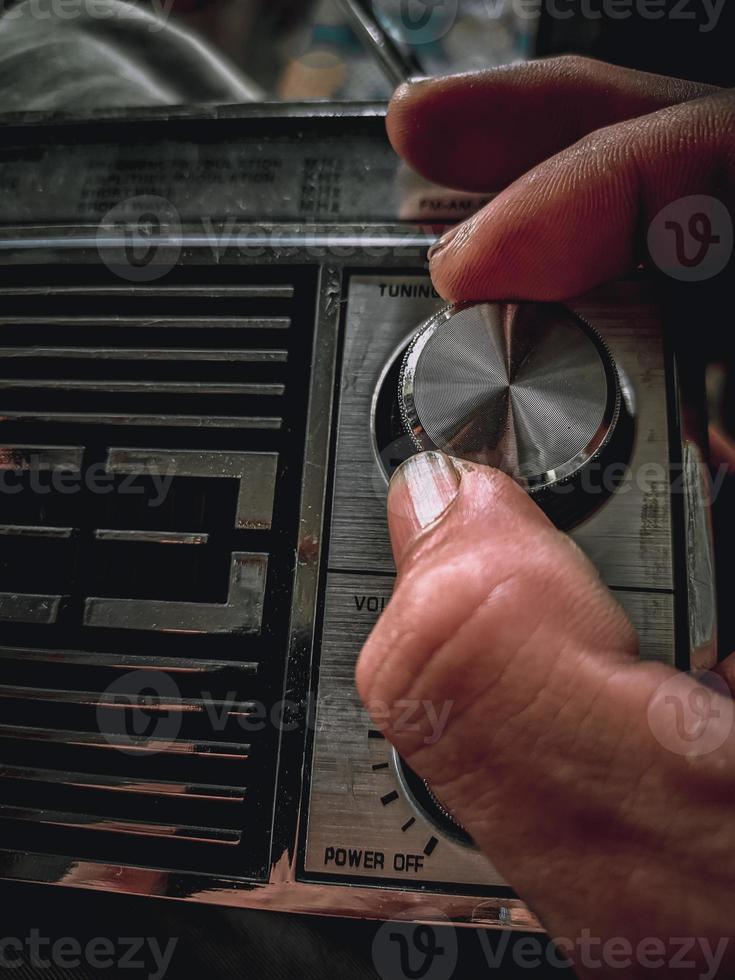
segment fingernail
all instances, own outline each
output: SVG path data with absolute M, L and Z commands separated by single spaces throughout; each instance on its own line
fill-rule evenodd
M 429 248 L 427 257 L 430 263 L 438 257 L 452 242 L 455 238 L 461 226 L 462 225 L 456 225 L 447 232 L 434 244 Z
M 415 455 L 402 464 L 392 478 L 389 497 L 390 527 L 394 553 L 397 562 L 420 532 L 432 524 L 447 511 L 458 495 L 460 484 L 460 475 L 450 458 L 439 452 L 428 451 Z

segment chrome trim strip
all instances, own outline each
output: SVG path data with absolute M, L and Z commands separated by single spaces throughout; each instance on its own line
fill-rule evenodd
M 209 541 L 209 533 L 138 530 L 96 529 L 94 533 L 94 539 L 102 541 L 167 544 L 202 545 Z
M 92 773 L 81 773 L 4 764 L 0 763 L 0 779 L 61 784 L 76 788 L 105 790 L 143 795 L 174 797 L 222 802 L 240 802 L 245 799 L 246 787 L 223 786 L 201 783 L 193 784 L 170 781 L 165 781 L 127 776 L 114 776 Z
M 343 270 L 338 266 L 325 265 L 320 268 L 313 346 L 299 519 L 299 532 L 284 692 L 304 686 L 304 677 L 309 678 L 308 691 L 313 684 L 316 607 L 322 562 L 324 519 L 329 472 L 331 431 L 343 286 Z M 307 805 L 303 790 L 307 767 L 310 763 L 303 741 L 301 761 L 295 772 L 284 772 L 282 737 L 276 768 L 278 776 L 274 806 L 274 829 L 271 854 L 271 881 L 296 881 L 299 842 L 306 829 Z M 323 911 L 332 910 L 331 900 L 323 906 Z
M 679 403 L 677 409 L 681 432 L 683 514 L 685 549 L 688 627 L 689 631 L 689 657 L 691 669 L 710 670 L 718 663 L 717 597 L 715 563 L 714 534 L 712 514 L 712 479 L 707 463 L 709 456 L 709 442 L 704 387 L 703 367 L 698 351 L 688 357 L 683 351 L 674 360 L 674 388 Z
M 290 285 L 273 285 L 223 284 L 201 285 L 192 284 L 166 285 L 153 284 L 141 286 L 110 283 L 102 285 L 61 285 L 10 287 L 4 286 L 0 287 L 0 298 L 8 297 L 49 296 L 95 297 L 102 296 L 126 296 L 152 298 L 181 297 L 268 299 L 293 299 L 295 289 Z
M 198 416 L 188 415 L 158 415 L 118 413 L 101 414 L 97 413 L 49 412 L 10 411 L 0 409 L 0 421 L 31 422 L 132 426 L 191 427 L 203 427 L 233 429 L 280 429 L 283 421 L 277 417 Z
M 38 358 L 94 359 L 166 361 L 231 361 L 247 363 L 284 363 L 287 359 L 287 351 L 281 350 L 213 349 L 135 348 L 30 346 L 0 348 L 0 357 L 25 359 Z
M 285 386 L 280 383 L 165 381 L 154 380 L 138 381 L 126 381 L 108 380 L 96 381 L 72 379 L 0 379 L 0 390 L 42 390 L 80 392 L 108 392 L 153 395 L 166 394 L 220 395 L 279 397 L 285 393 Z
M 185 825 L 163 824 L 141 821 L 120 819 L 88 814 L 78 814 L 49 810 L 0 804 L 0 820 L 22 821 L 60 826 L 76 829 L 89 829 L 112 833 L 146 837 L 171 837 L 190 841 L 217 844 L 238 845 L 243 832 L 224 828 L 207 828 Z
M 257 707 L 251 701 L 236 702 L 229 700 L 179 697 L 169 698 L 153 695 L 130 694 L 122 693 L 109 695 L 105 692 L 47 688 L 6 684 L 0 684 L 0 699 L 59 703 L 127 710 L 144 710 L 150 712 L 194 713 L 199 714 L 206 713 L 210 710 L 236 717 L 250 717 Z
M 268 555 L 263 553 L 233 552 L 231 562 L 228 598 L 225 604 L 98 597 L 90 597 L 85 600 L 83 619 L 84 625 L 95 627 L 189 633 L 228 633 L 259 634 L 261 630 L 268 563 Z
M 57 743 L 72 746 L 119 751 L 159 754 L 190 755 L 201 757 L 214 756 L 219 759 L 242 761 L 249 758 L 251 749 L 250 744 L 184 740 L 166 741 L 158 739 L 136 738 L 127 738 L 110 733 L 88 732 L 15 725 L 0 723 L 0 738 Z
M 0 593 L 0 621 L 5 621 L 42 624 L 50 624 L 56 621 L 63 597 L 50 595 L 9 593 Z
M 0 316 L 0 327 L 15 326 L 25 329 L 32 326 L 85 327 L 95 328 L 108 327 L 161 329 L 207 329 L 286 330 L 291 326 L 290 317 L 218 317 L 126 316 L 101 314 L 96 316 L 52 316 L 23 314 L 16 316 Z M 4 293 L 0 289 L 0 299 Z
M 219 876 L 201 876 L 190 873 L 174 873 L 167 870 L 127 866 L 123 871 L 117 866 L 65 857 L 0 849 L 0 876 L 12 880 L 53 884 L 135 895 L 163 897 L 174 900 L 224 905 L 244 909 L 269 909 L 293 913 L 325 914 L 364 919 L 407 919 L 420 922 L 445 924 L 448 918 L 456 926 L 478 926 L 528 932 L 543 932 L 538 919 L 516 898 L 485 898 L 474 896 L 402 891 L 398 888 L 374 888 L 356 885 L 320 884 L 296 882 L 286 874 L 275 874 L 271 882 L 264 886 L 241 879 Z
M 71 471 L 80 472 L 85 448 L 76 446 L 55 446 L 5 443 L 0 445 L 0 470 L 52 470 L 57 468 Z
M 131 475 L 148 474 L 211 479 L 238 479 L 239 487 L 236 515 L 236 526 L 241 529 L 254 530 L 271 530 L 279 456 L 274 452 L 231 452 L 216 450 L 158 449 L 141 449 L 116 447 L 109 450 L 106 470 L 111 473 Z
M 71 664 L 120 670 L 126 672 L 137 669 L 141 670 L 172 673 L 212 674 L 227 670 L 232 670 L 253 675 L 257 674 L 258 666 L 256 662 L 243 662 L 186 658 L 169 659 L 150 656 L 81 651 L 0 646 L 0 660 L 7 660 Z
M 0 525 L 0 536 L 12 536 L 33 537 L 55 539 L 69 539 L 74 532 L 74 528 L 66 527 L 42 526 L 10 525 Z
M 314 119 L 353 119 L 380 118 L 385 116 L 387 106 L 385 102 L 373 100 L 369 101 L 281 102 L 264 101 L 226 105 L 175 105 L 125 108 L 121 109 L 112 107 L 75 112 L 39 110 L 0 113 L 0 123 L 4 125 L 42 125 L 54 128 L 66 126 L 70 123 L 94 126 L 105 121 L 123 120 L 127 123 L 135 121 L 148 122 L 179 120 L 185 121 L 299 119 L 307 121 Z
M 267 234 L 254 230 L 233 234 L 227 241 L 227 249 L 277 249 L 281 248 L 328 249 L 336 245 L 340 248 L 369 249 L 385 251 L 408 248 L 425 250 L 440 237 L 439 232 L 422 232 L 407 224 L 405 232 L 381 234 L 378 229 L 371 231 L 369 225 L 359 227 L 336 228 L 312 233 L 297 229 L 289 233 Z M 0 251 L 11 252 L 49 248 L 56 250 L 93 249 L 106 249 L 125 248 L 125 236 L 72 235 L 59 238 L 51 232 L 48 237 L 32 238 L 0 238 Z M 150 247 L 213 248 L 211 236 L 189 233 L 182 235 L 160 236 L 149 236 L 145 240 Z

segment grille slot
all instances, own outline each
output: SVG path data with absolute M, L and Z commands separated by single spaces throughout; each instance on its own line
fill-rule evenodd
M 267 876 L 279 738 L 275 712 L 283 695 L 316 289 L 315 268 L 179 268 L 152 284 L 122 283 L 97 267 L 52 269 L 4 269 L 0 275 L 0 607 L 0 819 L 5 847 L 125 864 L 239 875 L 258 881 Z

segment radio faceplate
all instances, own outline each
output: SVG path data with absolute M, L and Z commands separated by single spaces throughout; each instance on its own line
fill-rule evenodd
M 115 447 L 165 451 L 189 462 L 203 448 L 232 454 L 212 477 L 236 519 L 238 496 L 236 462 L 243 450 L 280 453 L 272 527 L 234 529 L 239 551 L 270 552 L 265 600 L 267 633 L 248 634 L 237 615 L 218 626 L 190 606 L 228 606 L 223 574 L 211 593 L 178 594 L 148 568 L 144 586 L 123 595 L 118 580 L 107 582 L 102 611 L 130 599 L 131 628 L 99 620 L 71 622 L 99 593 L 90 564 L 99 540 L 107 550 L 131 549 L 130 541 L 95 537 L 97 531 L 170 532 L 179 549 L 227 549 L 218 524 L 210 541 L 205 527 L 96 523 L 96 510 L 83 513 L 83 570 L 66 613 L 63 645 L 45 626 L 18 620 L 18 603 L 6 602 L 1 667 L 14 711 L 0 719 L 0 776 L 10 810 L 1 810 L 0 876 L 257 908 L 382 917 L 405 913 L 521 929 L 536 922 L 486 861 L 436 828 L 409 801 L 387 742 L 362 710 L 354 688 L 354 666 L 363 641 L 390 595 L 394 572 L 385 522 L 385 469 L 374 437 L 375 395 L 387 367 L 422 321 L 442 305 L 426 274 L 426 250 L 449 221 L 470 213 L 482 200 L 430 187 L 397 163 L 384 137 L 380 107 L 289 107 L 290 116 L 267 109 L 224 109 L 219 115 L 142 113 L 138 120 L 31 120 L 7 126 L 7 167 L 0 168 L 0 302 L 6 315 L 20 316 L 14 303 L 65 303 L 67 333 L 44 364 L 45 376 L 61 386 L 41 414 L 27 399 L 5 415 L 0 439 L 18 445 L 81 446 L 83 466 L 101 460 Z M 713 652 L 712 574 L 705 475 L 695 422 L 701 416 L 701 391 L 679 377 L 649 288 L 644 282 L 621 283 L 570 305 L 600 332 L 615 359 L 637 425 L 628 487 L 622 487 L 573 531 L 639 629 L 643 655 L 688 667 L 708 664 Z M 189 740 L 196 747 L 196 770 L 189 769 L 184 741 L 173 736 L 173 750 L 185 763 L 178 763 L 179 797 L 168 795 L 165 810 L 169 821 L 141 826 L 117 809 L 116 800 L 132 801 L 125 813 L 142 812 L 143 790 L 153 800 L 166 788 L 160 758 L 146 774 L 127 756 L 121 763 L 95 718 L 67 707 L 83 666 L 85 691 L 99 697 L 113 678 L 134 668 L 140 678 L 165 675 L 178 682 L 181 702 L 212 676 L 241 698 L 259 697 L 269 718 L 275 704 L 288 703 L 287 722 L 251 738 L 253 789 L 244 798 L 219 802 L 234 849 L 210 840 L 204 850 L 180 841 L 182 827 L 200 831 L 185 815 L 187 790 L 225 783 L 216 726 L 201 722 Z M 193 347 L 220 351 L 156 389 L 161 354 L 140 358 L 140 378 L 115 374 L 119 389 L 69 394 L 69 355 L 60 348 L 113 346 L 112 333 L 135 329 L 144 341 L 151 322 L 125 325 L 115 318 L 117 301 L 147 308 L 175 301 L 177 345 L 157 334 L 156 350 Z M 269 315 L 258 349 L 288 349 L 285 374 L 247 379 L 224 354 L 248 343 L 232 342 L 244 317 Z M 130 271 L 131 198 L 143 194 L 167 201 L 181 219 L 174 228 L 145 229 L 149 278 Z M 250 403 L 246 412 L 221 385 L 286 383 L 280 395 L 268 389 L 272 412 Z M 38 703 L 57 713 L 56 734 L 38 742 Z M 185 381 L 198 410 L 162 411 L 167 397 L 179 397 Z M 51 824 L 48 807 L 23 805 L 30 780 L 37 798 L 64 800 Z M 274 414 L 278 402 L 286 427 L 258 430 L 252 419 Z M 75 167 L 60 175 L 58 147 L 73 143 Z M 161 623 L 145 618 L 143 600 L 159 600 Z M 77 385 L 106 360 L 87 357 Z M 197 623 L 197 636 L 176 629 L 178 615 Z M 33 592 L 26 582 L 6 582 L 9 596 Z M 256 661 L 259 688 L 241 678 Z M 159 419 L 163 428 L 140 427 L 140 414 Z M 85 304 L 96 303 L 97 326 L 84 317 Z M 262 519 L 262 496 L 248 498 Z M 221 377 L 210 365 L 221 361 L 229 374 Z M 136 547 L 164 546 L 144 536 Z M 158 146 L 168 165 L 154 168 Z M 35 533 L 51 521 L 37 514 Z M 186 342 L 181 332 L 195 331 L 198 342 Z M 108 799 L 102 815 L 90 803 Z M 292 317 L 287 330 L 272 318 Z
M 324 621 L 305 870 L 348 877 L 477 886 L 494 889 L 503 882 L 485 858 L 444 836 L 413 806 L 403 791 L 393 754 L 360 705 L 352 680 L 358 652 L 391 592 L 394 572 L 385 514 L 387 482 L 379 463 L 371 426 L 376 408 L 374 398 L 382 374 L 394 351 L 404 347 L 418 324 L 443 305 L 425 275 L 351 274 L 346 287 L 344 346 Z M 637 429 L 629 465 L 630 479 L 570 533 L 594 563 L 639 630 L 642 657 L 675 663 L 677 594 L 674 577 L 668 398 L 670 370 L 656 307 L 647 300 L 645 287 L 622 283 L 610 290 L 572 305 L 599 333 L 614 357 Z

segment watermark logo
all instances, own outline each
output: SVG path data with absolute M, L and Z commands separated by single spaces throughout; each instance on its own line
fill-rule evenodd
M 149 282 L 162 278 L 177 264 L 181 253 L 182 227 L 179 212 L 173 204 L 165 198 L 154 195 L 140 195 L 121 202 L 105 214 L 97 232 L 97 248 L 101 259 L 115 275 L 132 282 Z
M 138 0 L 126 0 L 125 4 L 109 0 L 24 0 L 3 11 L 3 21 L 20 20 L 30 20 L 44 22 L 52 20 L 58 22 L 60 26 L 70 21 L 82 20 L 86 22 L 105 21 L 130 21 L 152 33 L 156 33 L 166 28 L 174 0 L 149 0 L 145 4 Z
M 162 472 L 156 467 L 143 465 L 139 472 L 120 474 L 110 471 L 106 463 L 98 462 L 83 469 L 72 461 L 55 463 L 41 452 L 23 451 L 15 455 L 9 454 L 4 458 L 0 458 L 0 495 L 14 496 L 25 493 L 42 496 L 70 497 L 82 493 L 102 496 L 115 494 L 119 497 L 144 497 L 146 506 L 152 509 L 161 507 L 166 503 L 176 474 L 174 468 L 169 468 L 169 472 Z
M 372 958 L 377 973 L 384 980 L 447 980 L 454 976 L 458 959 L 458 947 L 456 933 L 446 917 L 436 909 L 419 908 L 406 911 L 406 919 L 422 919 L 422 922 L 397 919 L 386 922 L 376 932 L 372 946 Z
M 133 970 L 151 980 L 163 980 L 169 971 L 178 942 L 178 938 L 170 938 L 165 945 L 159 939 L 152 937 L 93 937 L 87 942 L 68 936 L 55 939 L 42 935 L 35 927 L 26 937 L 0 936 L 0 970 L 6 971 L 21 970 L 20 976 L 27 976 L 26 968 L 30 967 L 37 977 L 37 971 L 49 971 L 50 975 L 59 977 L 61 971 L 82 970 L 87 975 L 86 966 L 95 971 L 113 971 L 114 975 L 119 975 L 120 971 Z
M 700 757 L 718 750 L 726 741 L 735 727 L 735 708 L 730 690 L 723 678 L 713 672 L 696 671 L 689 673 L 676 673 L 663 682 L 650 702 L 647 713 L 649 726 L 657 741 L 667 750 L 677 755 L 689 757 Z
M 458 13 L 458 0 L 373 0 L 373 9 L 378 20 L 385 25 L 398 40 L 414 45 L 430 44 L 438 40 L 448 33 L 455 23 Z
M 164 672 L 138 672 L 132 671 L 117 679 L 104 691 L 97 709 L 97 725 L 104 738 L 124 753 L 135 754 L 141 746 L 153 743 L 156 751 L 164 751 L 180 734 L 182 715 L 176 703 L 182 694 L 173 679 Z
M 487 17 L 497 20 L 511 16 L 520 22 L 538 20 L 542 15 L 551 20 L 566 21 L 574 19 L 591 22 L 636 20 L 656 22 L 661 20 L 682 21 L 695 24 L 699 33 L 708 33 L 716 28 L 724 8 L 725 0 L 659 0 L 482 0 Z
M 733 249 L 733 223 L 729 211 L 723 203 L 714 197 L 703 195 L 693 195 L 672 202 L 660 211 L 651 224 L 648 235 L 648 247 L 652 260 L 667 275 L 678 280 L 690 282 L 700 282 L 714 277 L 724 270 L 731 258 Z

